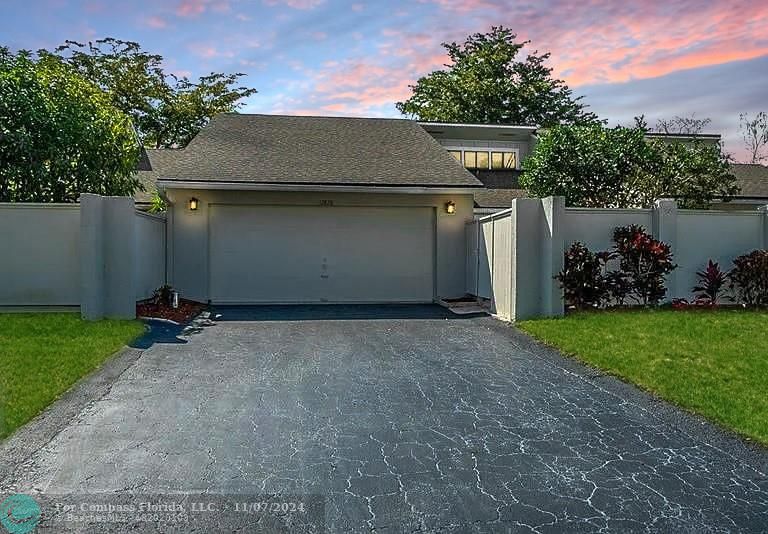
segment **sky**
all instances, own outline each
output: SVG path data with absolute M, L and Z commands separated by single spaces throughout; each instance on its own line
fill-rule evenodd
M 488 31 L 493 24 L 509 27 L 534 50 L 551 52 L 551 67 L 593 111 L 610 124 L 632 124 L 632 117 L 643 114 L 652 127 L 658 118 L 682 115 L 713 119 L 708 131 L 723 134 L 727 150 L 740 160 L 746 155 L 738 128 L 739 114 L 768 110 L 768 0 L 636 0 L 632 2 L 605 0 L 351 0 L 0 0 L 0 44 L 15 49 L 51 49 L 68 39 L 83 42 L 107 36 L 139 42 L 148 51 L 163 55 L 167 71 L 193 77 L 215 72 L 244 72 L 244 84 L 260 91 L 247 100 L 242 112 L 261 113 L 398 117 L 394 103 L 409 97 L 409 85 L 425 74 L 443 67 L 446 59 L 441 42 L 462 41 L 471 33 Z

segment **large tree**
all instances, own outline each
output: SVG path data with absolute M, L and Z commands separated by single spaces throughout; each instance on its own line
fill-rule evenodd
M 727 199 L 738 192 L 734 176 L 730 173 L 729 159 L 718 146 L 696 140 L 684 143 L 645 139 L 646 127 L 641 123 L 634 127 L 604 128 L 598 124 L 569 126 L 563 125 L 540 131 L 537 144 L 533 152 L 523 163 L 523 172 L 520 182 L 532 196 L 543 197 L 551 195 L 565 196 L 568 206 L 625 208 L 648 207 L 657 199 L 665 197 L 676 198 L 682 207 L 705 208 L 715 199 Z
M 745 147 L 748 153 L 748 163 L 758 164 L 768 160 L 768 113 L 763 111 L 757 113 L 754 118 L 750 118 L 747 114 L 740 114 L 740 130 L 742 134 Z
M 129 118 L 112 104 L 109 97 L 100 89 L 54 56 L 44 55 L 35 60 L 27 53 L 12 54 L 7 48 L 0 48 L 0 202 L 75 202 L 81 193 L 88 192 L 106 195 L 131 195 L 140 185 L 133 175 L 140 148 Z
M 395 106 L 403 114 L 427 121 L 474 123 L 493 123 L 547 126 L 595 121 L 597 116 L 585 110 L 580 97 L 575 97 L 564 82 L 552 76 L 552 68 L 548 66 L 549 53 L 539 54 L 536 50 L 522 57 L 522 50 L 530 41 L 517 41 L 517 35 L 503 27 L 493 27 L 489 33 L 479 33 L 469 36 L 463 44 L 443 43 L 450 59 L 447 69 L 435 71 L 421 78 L 412 87 L 412 96 Z
M 164 71 L 162 56 L 144 51 L 138 43 L 111 38 L 106 38 L 83 44 L 68 40 L 54 51 L 57 55 L 107 92 L 115 106 L 127 113 L 132 119 L 142 143 L 146 146 L 161 148 L 176 148 L 185 146 L 210 119 L 218 113 L 234 111 L 242 105 L 242 100 L 256 92 L 254 89 L 238 85 L 243 73 L 212 73 L 193 81 L 185 77 L 177 77 Z

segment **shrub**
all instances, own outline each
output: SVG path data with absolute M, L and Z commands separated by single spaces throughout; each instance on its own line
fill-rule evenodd
M 696 303 L 716 305 L 721 297 L 729 277 L 729 273 L 721 269 L 718 263 L 709 260 L 706 269 L 696 273 L 699 278 L 698 285 L 693 287 L 692 291 L 696 296 Z
M 641 225 L 630 225 L 623 227 L 617 227 L 613 232 L 614 250 L 620 259 L 620 270 L 626 278 L 623 288 L 627 291 L 626 295 L 642 305 L 656 304 L 663 299 L 666 293 L 665 276 L 677 267 L 672 261 L 672 255 L 669 245 L 653 238 Z
M 739 301 L 750 306 L 763 306 L 768 305 L 768 250 L 755 250 L 747 254 L 740 256 L 733 260 L 734 266 L 730 274 L 731 287 L 735 292 Z
M 564 293 L 566 305 L 579 310 L 588 308 L 597 307 L 606 299 L 607 291 L 604 274 L 604 269 L 607 254 L 601 253 L 593 253 L 583 244 L 579 242 L 574 242 L 565 253 L 564 260 L 564 269 L 555 278 L 559 281 Z
M 173 294 L 173 287 L 167 284 L 163 285 L 155 290 L 153 295 L 155 304 L 160 304 L 168 306 L 172 306 Z

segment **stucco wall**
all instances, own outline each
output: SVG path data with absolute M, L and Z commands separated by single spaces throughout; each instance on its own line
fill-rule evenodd
M 165 280 L 166 257 L 165 252 L 166 226 L 165 217 L 137 212 L 134 217 L 135 231 L 134 235 L 135 245 L 135 279 L 136 299 L 141 300 L 152 296 L 154 290 L 164 284 Z
M 641 225 L 657 238 L 669 244 L 678 268 L 666 277 L 667 301 L 676 298 L 693 298 L 692 289 L 697 283 L 697 271 L 703 270 L 710 259 L 720 263 L 723 269 L 731 269 L 733 258 L 756 249 L 768 248 L 768 210 L 748 212 L 729 212 L 709 210 L 679 210 L 674 200 L 660 199 L 651 210 L 565 208 L 563 197 L 550 197 L 545 199 L 514 199 L 511 209 L 478 220 L 470 224 L 469 233 L 478 232 L 478 239 L 468 240 L 468 245 L 477 244 L 477 251 L 467 250 L 468 257 L 477 259 L 477 280 L 468 279 L 467 287 L 469 292 L 492 300 L 494 312 L 503 319 L 517 320 L 538 316 L 549 316 L 563 314 L 562 291 L 554 277 L 562 268 L 564 251 L 575 241 L 584 243 L 593 251 L 609 250 L 613 245 L 612 236 L 615 227 L 633 224 Z
M 581 208 L 566 208 L 563 229 L 565 247 L 577 241 L 584 243 L 591 251 L 608 250 L 613 244 L 612 238 L 615 227 L 634 224 L 643 226 L 648 232 L 652 231 L 653 221 L 652 217 L 653 209 L 603 209 Z
M 439 297 L 462 297 L 465 288 L 466 250 L 465 224 L 472 220 L 473 200 L 471 194 L 441 194 L 437 195 L 419 194 L 295 192 L 204 190 L 169 189 L 166 193 L 172 204 L 168 219 L 169 282 L 186 297 L 204 301 L 208 300 L 209 268 L 208 264 L 209 206 L 215 204 L 318 206 L 331 201 L 334 206 L 418 206 L 435 208 L 436 218 L 436 255 L 435 262 L 436 292 Z M 456 203 L 456 213 L 452 215 L 445 213 L 444 204 L 450 200 Z M 188 210 L 188 200 L 192 197 L 199 199 L 199 210 L 193 211 Z M 382 245 L 391 246 L 393 253 L 397 253 L 396 242 Z
M 730 269 L 734 258 L 738 256 L 763 247 L 763 227 L 767 216 L 762 212 L 726 212 L 691 210 L 678 210 L 677 233 L 673 248 L 674 260 L 679 266 L 676 272 L 676 287 L 672 297 L 691 298 L 691 287 L 697 284 L 698 279 L 696 272 L 704 269 L 709 259 L 719 263 L 723 269 Z
M 78 205 L 26 204 L 0 204 L 0 249 L 4 250 L 0 264 L 0 305 L 18 305 L 45 306 L 56 305 L 67 306 L 80 304 L 80 242 L 80 211 Z

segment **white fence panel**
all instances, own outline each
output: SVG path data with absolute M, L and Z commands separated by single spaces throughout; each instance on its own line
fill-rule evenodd
M 135 279 L 136 299 L 141 300 L 152 296 L 153 291 L 165 283 L 166 276 L 166 221 L 164 217 L 136 211 L 135 218 L 134 244 L 135 248 Z
M 2 203 L 0 207 L 0 249 L 4 252 L 0 264 L 0 305 L 61 306 L 75 306 L 80 304 L 80 214 L 78 204 L 36 204 Z
M 673 249 L 674 261 L 678 264 L 676 293 L 672 297 L 691 298 L 691 290 L 697 283 L 697 271 L 704 269 L 709 259 L 719 263 L 723 270 L 731 269 L 733 258 L 763 247 L 763 227 L 765 216 L 762 212 L 724 212 L 700 210 L 679 210 L 677 221 L 677 239 Z
M 609 249 L 613 244 L 612 240 L 613 232 L 616 227 L 634 224 L 643 226 L 648 232 L 652 232 L 652 220 L 653 210 L 647 209 L 603 209 L 581 208 L 565 208 L 565 222 L 563 226 L 564 242 L 566 248 L 576 241 L 584 243 L 590 250 L 597 251 Z

